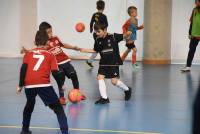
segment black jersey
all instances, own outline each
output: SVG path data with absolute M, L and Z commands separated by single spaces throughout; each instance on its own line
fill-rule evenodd
M 108 23 L 106 15 L 100 12 L 95 12 L 97 13 L 94 13 L 91 19 L 90 26 L 90 31 L 92 34 L 93 30 L 93 25 L 96 23 L 104 24 L 107 28 L 108 27 Z
M 99 53 L 100 53 L 101 58 L 100 59 L 100 63 L 99 61 L 100 66 L 104 66 L 105 64 L 105 66 L 116 65 L 122 65 L 122 61 L 120 57 L 120 55 L 118 43 L 123 40 L 123 34 L 119 34 L 115 33 L 113 34 L 107 34 L 105 38 L 96 38 L 95 41 L 94 50 Z

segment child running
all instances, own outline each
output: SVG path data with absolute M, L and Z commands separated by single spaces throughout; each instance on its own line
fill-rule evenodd
M 135 69 L 139 68 L 138 64 L 136 62 L 136 54 L 137 50 L 135 45 L 135 41 L 137 38 L 137 30 L 143 29 L 145 27 L 142 25 L 138 27 L 138 19 L 136 18 L 137 16 L 137 8 L 134 6 L 130 6 L 127 11 L 130 17 L 125 23 L 123 26 L 123 32 L 131 31 L 132 33 L 129 39 L 126 40 L 126 42 L 127 50 L 123 53 L 121 57 L 123 61 L 124 61 L 130 51 L 132 50 L 132 63 L 133 69 Z

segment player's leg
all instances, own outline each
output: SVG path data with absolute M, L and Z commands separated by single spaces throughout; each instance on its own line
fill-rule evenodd
M 131 91 L 132 89 L 123 83 L 120 79 L 116 78 L 112 78 L 111 81 L 113 85 L 123 90 L 125 94 L 125 100 L 128 101 L 131 97 Z
M 104 81 L 106 73 L 107 67 L 103 66 L 99 66 L 97 78 L 99 86 L 99 91 L 101 96 L 100 99 L 99 99 L 94 103 L 97 104 L 106 104 L 110 102 L 108 97 L 107 94 L 105 81 Z
M 73 66 L 71 66 L 73 65 L 69 63 L 71 62 L 66 62 L 68 63 L 65 63 L 59 66 L 62 66 L 62 70 L 63 69 L 66 76 L 70 79 L 71 79 L 74 89 L 79 89 L 80 90 L 79 86 L 79 82 L 77 74 Z M 83 99 L 81 100 L 85 100 L 86 98 L 86 96 L 82 94 L 81 98 Z
M 128 55 L 131 50 L 131 49 L 126 48 L 128 49 L 124 50 L 126 51 L 122 53 L 121 57 L 122 61 L 124 61 Z
M 60 127 L 62 134 L 68 134 L 68 127 L 67 118 L 66 116 L 63 108 L 59 101 L 58 97 L 55 91 L 52 86 L 48 86 L 50 87 L 43 87 L 38 89 L 38 94 L 39 96 L 42 100 L 45 105 L 50 107 L 55 113 L 57 117 Z
M 137 50 L 135 46 L 133 49 L 132 47 L 132 65 L 134 69 L 138 69 L 139 67 L 139 66 L 136 62 L 136 54 Z
M 190 40 L 189 50 L 187 58 L 187 62 L 186 67 L 182 68 L 181 71 L 185 72 L 190 71 L 191 66 L 192 62 L 192 60 L 193 60 L 197 45 L 198 45 L 199 41 L 198 39 L 194 39 L 194 38 Z
M 110 102 L 108 97 L 107 94 L 106 89 L 106 85 L 104 79 L 104 75 L 98 74 L 97 77 L 98 82 L 99 86 L 99 89 L 101 97 L 94 103 L 97 104 L 106 104 Z
M 62 105 L 66 105 L 66 100 L 64 94 L 64 90 L 62 88 L 58 86 L 59 92 L 59 100 Z M 59 66 L 59 70 L 63 73 L 64 76 L 65 74 L 63 69 L 59 64 L 58 68 Z
M 57 102 L 50 104 L 49 103 L 49 107 L 53 110 L 57 117 L 59 124 L 62 134 L 68 134 L 68 126 L 67 119 L 66 115 L 62 106 L 59 102 L 58 100 Z
M 86 64 L 90 67 L 92 68 L 93 67 L 92 63 L 96 57 L 98 53 L 92 53 L 92 54 L 88 60 L 86 60 Z M 95 32 L 93 34 L 94 43 L 95 41 L 97 36 Z
M 98 53 L 92 53 L 92 55 L 88 58 L 90 59 L 86 60 L 86 64 L 90 67 L 93 67 L 93 64 L 92 64 Z
M 26 104 L 24 108 L 23 115 L 22 130 L 20 134 L 31 134 L 31 131 L 29 129 L 31 117 L 32 113 L 34 109 L 35 101 L 35 99 L 37 95 L 37 89 L 31 88 L 29 89 L 25 89 L 25 93 L 27 100 Z
M 109 67 L 111 68 L 109 72 L 110 72 L 111 83 L 115 86 L 116 86 L 124 91 L 125 95 L 125 100 L 129 100 L 131 97 L 131 88 L 124 84 L 119 78 L 119 66 L 115 66 L 113 67 Z

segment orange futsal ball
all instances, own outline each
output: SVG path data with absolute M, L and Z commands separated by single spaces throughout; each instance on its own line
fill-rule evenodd
M 82 23 L 80 22 L 76 24 L 75 28 L 77 32 L 83 32 L 85 29 L 85 25 Z
M 68 94 L 68 97 L 69 101 L 73 102 L 71 103 L 76 103 L 81 101 L 81 94 L 80 90 L 76 89 L 71 89 Z

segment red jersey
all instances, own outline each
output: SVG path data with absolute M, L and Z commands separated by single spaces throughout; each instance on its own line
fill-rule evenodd
M 66 62 L 70 61 L 69 57 L 64 53 L 61 47 L 63 46 L 63 44 L 59 39 L 58 37 L 53 37 L 48 40 L 48 45 L 47 50 L 56 56 L 56 61 L 57 59 L 58 64 L 62 64 Z
M 36 48 L 26 53 L 23 59 L 23 63 L 27 64 L 27 69 L 25 79 L 25 88 L 43 87 L 46 87 L 51 85 L 50 82 L 50 75 L 51 71 L 56 70 L 58 70 L 58 67 L 57 62 L 55 56 L 46 50 L 41 48 Z
M 130 23 L 130 19 L 128 19 L 124 24 L 122 27 L 123 33 L 126 33 L 127 32 L 131 22 Z

